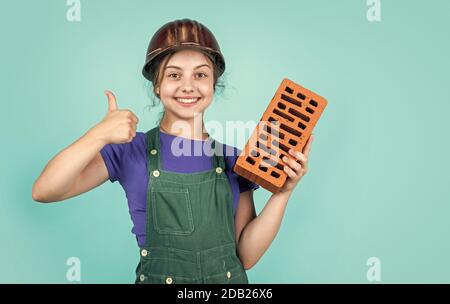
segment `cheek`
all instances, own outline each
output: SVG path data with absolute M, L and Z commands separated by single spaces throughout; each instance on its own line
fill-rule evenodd
M 206 97 L 209 97 L 213 95 L 214 93 L 213 82 L 209 83 L 210 82 L 206 83 L 205 83 L 200 86 L 199 87 L 200 92 Z
M 166 82 L 163 84 L 161 84 L 160 88 L 161 96 L 164 97 L 164 96 L 171 97 L 175 94 L 176 90 L 176 85 L 174 84 L 168 83 L 170 82 Z

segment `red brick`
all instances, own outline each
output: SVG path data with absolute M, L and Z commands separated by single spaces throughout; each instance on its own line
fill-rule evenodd
M 285 78 L 282 82 L 264 113 L 258 125 L 253 132 L 233 167 L 233 171 L 273 193 L 277 193 L 283 187 L 288 175 L 283 171 L 284 163 L 281 157 L 295 158 L 288 153 L 289 147 L 301 152 L 327 104 L 327 100 L 313 92 Z

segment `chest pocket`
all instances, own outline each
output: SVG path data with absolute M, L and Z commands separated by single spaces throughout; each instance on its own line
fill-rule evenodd
M 188 188 L 182 188 L 178 189 L 174 188 L 164 188 L 158 187 L 151 190 L 151 203 L 154 221 L 153 222 L 155 230 L 161 234 L 184 235 L 190 235 L 194 230 L 194 225 L 192 209 Z

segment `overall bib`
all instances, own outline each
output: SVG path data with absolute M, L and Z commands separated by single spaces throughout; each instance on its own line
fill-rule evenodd
M 192 284 L 205 283 L 224 283 L 247 284 L 248 278 L 236 251 L 232 190 L 225 172 L 225 160 L 222 152 L 217 155 L 217 149 L 214 139 L 211 146 L 215 152 L 212 157 L 212 169 L 204 172 L 188 173 L 178 173 L 161 170 L 160 130 L 159 126 L 152 129 L 146 133 L 147 147 L 148 188 L 146 202 L 146 241 L 145 246 L 140 248 L 140 261 L 136 269 L 136 283 Z

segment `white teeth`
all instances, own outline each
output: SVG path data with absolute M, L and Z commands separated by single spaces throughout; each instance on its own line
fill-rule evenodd
M 193 103 L 199 100 L 199 98 L 189 99 L 180 98 L 176 98 L 177 101 L 183 103 Z

